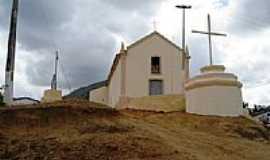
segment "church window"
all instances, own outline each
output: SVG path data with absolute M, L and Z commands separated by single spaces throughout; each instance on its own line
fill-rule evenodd
M 151 73 L 156 74 L 157 74 L 161 73 L 160 64 L 160 57 L 152 57 L 151 60 Z

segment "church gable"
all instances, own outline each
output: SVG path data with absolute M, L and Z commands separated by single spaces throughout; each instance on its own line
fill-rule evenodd
M 133 98 L 154 95 L 160 95 L 183 94 L 183 85 L 182 64 L 181 66 L 182 58 L 182 49 L 159 33 L 155 31 L 141 39 L 132 44 L 125 49 L 124 44 L 122 44 L 121 50 L 116 56 L 108 76 L 108 103 L 112 106 L 117 106 L 120 101 L 120 97 L 126 97 Z
M 156 31 L 155 31 L 150 34 L 140 39 L 129 46 L 128 45 L 127 50 L 134 48 L 144 43 L 155 40 L 159 40 L 163 41 L 169 45 L 180 51 L 183 50 L 173 42 L 171 41 L 167 38 L 158 32 Z
M 126 67 L 126 92 L 128 97 L 138 97 L 155 95 L 181 94 L 183 89 L 182 87 L 183 77 L 181 72 L 182 70 L 182 51 L 179 47 L 157 32 L 154 32 L 149 35 L 145 37 L 131 45 L 127 48 Z
M 174 43 L 158 32 L 156 30 L 148 35 L 138 40 L 132 44 L 127 47 L 127 51 L 132 50 L 134 48 L 138 47 L 143 44 L 147 42 L 149 42 L 154 45 L 156 40 L 159 41 L 159 40 L 165 42 L 163 43 L 167 43 L 168 45 L 182 53 L 182 49 Z M 118 66 L 121 56 L 120 54 L 117 54 L 114 59 L 113 64 L 111 68 L 109 73 L 108 78 L 107 80 L 110 81 L 117 66 Z M 131 52 L 126 52 L 129 53 Z

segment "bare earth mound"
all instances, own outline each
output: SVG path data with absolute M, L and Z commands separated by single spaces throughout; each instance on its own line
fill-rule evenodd
M 224 160 L 230 159 L 237 160 L 243 159 L 248 160 L 260 159 L 261 160 L 268 160 L 270 156 L 270 132 L 245 118 L 223 118 L 191 115 L 182 112 L 166 113 L 159 113 L 127 110 L 123 111 L 117 111 L 101 105 L 79 101 L 72 102 L 62 102 L 40 106 L 31 106 L 13 109 L 0 109 L 0 159 L 25 159 L 29 160 L 40 159 L 58 159 L 73 160 L 77 159 L 88 160 L 108 159 L 113 160 L 135 159 L 156 160 L 205 160 L 209 159 Z

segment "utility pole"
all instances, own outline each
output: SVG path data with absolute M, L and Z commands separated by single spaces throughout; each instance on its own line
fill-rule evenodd
M 185 22 L 186 24 L 185 20 L 186 16 L 186 11 L 185 13 L 186 9 L 190 9 L 193 7 L 189 5 L 177 5 L 176 8 L 181 9 L 182 9 L 183 13 L 182 16 L 183 16 L 182 20 L 183 20 L 182 24 L 183 22 L 182 27 L 182 49 L 185 50 L 186 46 L 186 40 L 185 33 L 186 35 L 185 26 Z
M 208 26 L 208 30 L 207 32 L 203 31 L 192 30 L 192 34 L 193 33 L 205 34 L 208 35 L 209 51 L 209 56 L 210 66 L 213 65 L 213 55 L 212 40 L 212 36 L 225 36 L 223 37 L 227 36 L 226 34 L 216 33 L 217 32 L 212 32 L 211 27 L 211 20 L 210 15 L 209 13 L 207 18 Z
M 11 13 L 10 26 L 9 34 L 7 59 L 6 68 L 5 78 L 4 93 L 4 101 L 7 105 L 11 105 L 13 101 L 13 95 L 14 89 L 13 91 L 14 80 L 15 62 L 16 44 L 16 36 L 17 24 L 18 12 L 19 0 L 13 0 L 12 11 Z
M 189 54 L 187 50 L 186 49 L 186 28 L 185 30 L 186 24 L 186 9 L 190 9 L 193 7 L 190 5 L 177 5 L 176 8 L 181 9 L 182 9 L 183 13 L 182 14 L 183 18 L 182 16 L 182 48 L 183 52 L 182 61 L 182 68 L 185 72 L 184 73 L 185 80 L 188 80 L 189 78 L 189 66 L 190 56 L 187 54 Z

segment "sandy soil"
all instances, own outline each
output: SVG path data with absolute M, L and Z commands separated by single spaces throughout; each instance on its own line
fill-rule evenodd
M 252 160 L 257 159 L 264 160 L 268 160 L 270 156 L 270 132 L 264 128 L 251 121 L 244 118 L 223 118 L 191 115 L 183 112 L 165 113 L 159 113 L 127 110 L 117 111 L 98 104 L 78 101 L 72 102 L 60 102 L 56 104 L 50 104 L 39 106 L 22 106 L 15 109 L 0 109 L 0 160 L 6 159 L 10 160 L 21 159 L 30 160 L 41 159 L 56 160 L 60 159 L 71 160 L 77 159 L 88 160 L 137 160 L 139 159 L 150 160 L 225 160 L 229 159 L 236 160 Z

